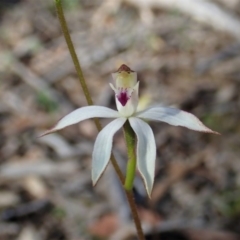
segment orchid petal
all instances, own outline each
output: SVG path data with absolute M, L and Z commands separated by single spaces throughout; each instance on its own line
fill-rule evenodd
M 93 185 L 95 185 L 98 180 L 105 169 L 109 161 L 111 153 L 112 147 L 113 137 L 116 132 L 121 128 L 126 121 L 126 118 L 119 118 L 117 119 L 116 119 L 110 123 L 100 131 L 95 142 L 92 157 L 92 177 Z
M 43 134 L 40 136 L 43 136 L 54 132 L 64 128 L 90 118 L 115 118 L 119 117 L 119 113 L 116 111 L 106 107 L 100 106 L 88 106 L 80 108 L 79 108 L 70 113 L 64 117 L 51 129 L 47 131 Z
M 205 126 L 197 117 L 190 113 L 177 109 L 173 108 L 161 107 L 151 107 L 143 111 L 139 112 L 136 113 L 135 116 L 141 118 L 148 120 L 153 120 L 165 122 L 172 125 L 176 126 L 180 126 L 188 128 L 192 130 L 206 132 L 212 133 L 219 134 L 219 133 L 213 131 Z
M 154 181 L 155 166 L 156 154 L 156 145 L 154 137 L 152 130 L 149 125 L 142 120 L 134 117 L 130 117 L 129 120 L 130 124 L 137 136 L 137 166 L 140 173 L 144 181 L 147 192 L 149 196 L 150 197 Z

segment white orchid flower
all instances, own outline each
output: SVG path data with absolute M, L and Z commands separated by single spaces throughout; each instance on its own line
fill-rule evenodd
M 116 72 L 112 74 L 114 79 L 116 80 L 116 86 L 110 85 L 115 93 L 116 104 L 118 111 L 102 106 L 89 106 L 78 108 L 64 117 L 51 129 L 43 134 L 44 135 L 49 134 L 87 119 L 94 118 L 116 118 L 102 129 L 98 135 L 95 142 L 92 157 L 92 176 L 93 186 L 98 181 L 105 169 L 110 159 L 114 134 L 128 121 L 136 134 L 137 138 L 136 154 L 137 158 L 137 167 L 144 181 L 148 195 L 150 196 L 154 181 L 154 175 L 156 155 L 156 145 L 153 132 L 149 125 L 144 120 L 162 121 L 175 126 L 180 126 L 188 128 L 192 130 L 211 133 L 216 133 L 205 126 L 200 120 L 190 113 L 173 108 L 154 106 L 138 112 L 137 110 L 138 102 L 138 98 L 139 82 L 137 82 L 137 74 L 125 65 L 122 65 Z

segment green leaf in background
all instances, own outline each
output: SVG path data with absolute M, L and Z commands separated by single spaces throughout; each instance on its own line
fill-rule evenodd
M 58 104 L 50 98 L 47 94 L 43 92 L 39 92 L 37 95 L 36 100 L 38 105 L 42 108 L 47 112 L 50 113 L 55 112 L 58 108 Z

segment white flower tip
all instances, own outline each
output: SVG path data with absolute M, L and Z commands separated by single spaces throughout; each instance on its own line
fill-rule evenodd
M 152 188 L 150 189 L 147 188 L 146 185 L 145 186 L 149 199 L 151 199 Z
M 96 185 L 103 174 L 105 170 L 105 168 L 100 174 L 98 173 L 94 173 L 92 168 L 92 183 L 93 187 Z
M 147 194 L 150 200 L 151 198 L 151 197 L 153 186 L 154 181 L 155 180 L 151 181 L 151 184 L 148 180 L 147 182 L 147 179 L 143 172 L 139 169 L 138 170 L 143 181 L 144 186 L 146 190 Z
M 93 180 L 92 178 L 92 186 L 95 187 L 96 183 L 97 185 L 98 180 Z
M 151 185 L 151 186 L 147 184 L 147 181 L 144 175 L 139 171 L 143 181 L 145 189 L 146 189 L 147 194 L 149 198 L 150 199 L 151 199 L 152 189 L 153 189 L 153 185 Z
M 196 116 L 192 114 L 187 112 L 181 111 L 182 113 L 186 113 L 186 116 L 188 116 L 189 120 L 188 124 L 184 126 L 193 130 L 207 133 L 218 134 L 216 135 L 221 135 L 221 134 L 217 132 L 212 130 L 203 124 Z M 183 126 L 185 125 L 181 125 Z
M 57 123 L 59 123 L 61 119 L 53 126 L 53 127 L 46 131 L 41 134 L 38 138 L 45 136 L 60 130 L 66 127 L 59 127 L 59 124 Z
M 221 135 L 221 134 L 215 131 L 214 131 L 207 127 L 203 124 L 201 122 L 201 129 L 191 129 L 199 132 L 207 133 L 216 134 L 217 135 Z
M 212 129 L 207 128 L 207 130 L 203 132 L 215 134 L 217 135 L 221 135 L 221 134 L 215 131 L 210 130 Z
M 55 132 L 56 130 L 55 131 L 53 127 L 52 129 L 50 129 L 44 132 L 38 136 L 36 137 L 39 138 L 40 138 Z
M 197 117 L 192 114 L 191 114 L 195 119 L 196 122 L 198 122 L 199 128 L 197 129 L 193 129 L 193 130 L 202 132 L 215 134 L 217 135 L 221 135 L 221 134 L 217 132 L 212 130 L 203 124 Z

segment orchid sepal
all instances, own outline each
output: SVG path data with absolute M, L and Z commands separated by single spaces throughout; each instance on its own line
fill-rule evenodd
M 178 126 L 185 127 L 189 129 L 201 132 L 212 133 L 220 135 L 218 134 L 220 133 L 211 130 L 211 129 L 205 126 L 197 117 L 190 113 L 174 108 L 166 107 L 154 106 L 146 109 L 137 113 L 133 116 L 147 120 L 159 121 L 167 123 L 174 126 Z
M 153 187 L 155 172 L 156 149 L 156 145 L 154 136 L 153 132 L 151 128 L 147 123 L 140 119 L 139 118 L 131 117 L 129 120 L 131 126 L 137 136 L 137 146 L 136 150 L 137 158 L 137 167 L 144 181 L 145 188 L 146 188 L 149 198 L 151 197 L 151 192 Z
M 125 118 L 117 118 L 110 123 L 101 130 L 98 135 L 95 142 L 93 150 L 92 159 L 92 178 L 93 186 L 95 185 L 103 173 L 110 159 L 110 154 L 111 156 L 113 138 L 114 134 L 123 126 L 127 119 Z
M 82 107 L 75 110 L 71 112 L 59 120 L 56 125 L 47 131 L 43 133 L 40 137 L 41 137 L 48 134 L 53 133 L 62 129 L 66 127 L 80 122 L 87 119 L 94 118 L 116 118 L 120 117 L 120 113 L 115 110 L 102 106 L 85 106 L 87 107 Z

